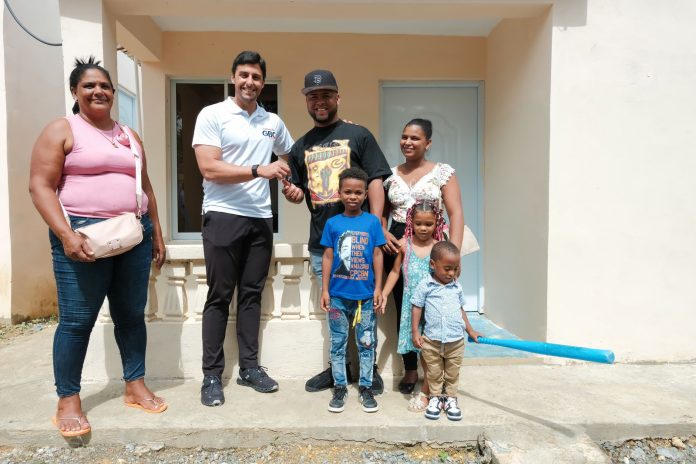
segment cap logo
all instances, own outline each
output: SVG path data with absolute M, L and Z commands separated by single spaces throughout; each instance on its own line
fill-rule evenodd
M 322 76 L 318 74 L 315 74 L 313 77 L 313 81 L 315 85 L 317 85 L 321 84 L 322 78 Z

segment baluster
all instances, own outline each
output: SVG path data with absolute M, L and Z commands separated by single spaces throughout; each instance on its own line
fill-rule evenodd
M 153 265 L 151 271 L 148 281 L 148 299 L 145 311 L 145 318 L 149 323 L 158 319 L 159 302 L 156 288 L 158 276 L 161 274 L 161 270 Z
M 282 320 L 299 320 L 301 317 L 301 298 L 299 284 L 304 271 L 304 262 L 302 258 L 287 259 L 280 260 L 279 265 L 280 273 L 283 277 L 283 289 L 280 307 Z
M 110 310 L 108 298 L 105 297 L 101 307 L 99 311 L 98 322 L 106 324 L 113 322 L 110 316 Z
M 237 300 L 238 288 L 235 288 L 235 292 L 234 290 L 232 297 L 230 304 L 229 311 L 228 324 L 236 324 L 237 316 Z
M 196 290 L 193 305 L 189 307 L 190 311 L 189 318 L 197 321 L 201 321 L 203 311 L 207 297 L 208 289 L 205 264 L 204 260 L 194 260 L 189 263 L 189 268 L 188 273 L 195 276 Z
M 188 265 L 187 261 L 168 261 L 164 272 L 167 278 L 163 311 L 165 320 L 180 320 L 184 319 L 187 313 L 188 301 L 185 285 Z
M 273 285 L 274 279 L 277 274 L 277 265 L 278 263 L 274 255 L 271 262 L 261 298 L 261 321 L 267 321 L 273 318 L 276 318 L 280 316 L 280 308 L 276 309 L 275 298 L 273 290 Z
M 310 286 L 309 317 L 310 320 L 322 320 L 326 318 L 326 313 L 321 308 L 320 302 L 321 294 L 321 280 L 312 270 L 311 262 L 308 262 L 308 271 L 310 275 L 311 288 Z

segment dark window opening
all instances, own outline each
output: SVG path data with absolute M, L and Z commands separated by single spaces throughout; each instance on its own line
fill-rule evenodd
M 225 97 L 225 89 L 230 96 L 234 96 L 234 86 L 230 83 L 198 83 L 176 82 L 171 84 L 175 87 L 176 113 L 174 129 L 176 133 L 176 188 L 177 220 L 174 225 L 174 237 L 189 233 L 201 233 L 201 209 L 203 196 L 202 179 L 191 144 L 197 116 L 203 107 L 222 101 Z M 278 114 L 278 84 L 266 84 L 258 100 L 259 104 L 266 110 Z M 273 232 L 278 233 L 278 184 L 275 180 L 270 182 L 271 198 L 273 217 Z M 277 160 L 276 156 L 272 154 L 272 161 Z

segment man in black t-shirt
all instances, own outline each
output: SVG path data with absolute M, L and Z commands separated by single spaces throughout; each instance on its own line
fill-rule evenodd
M 381 218 L 385 200 L 383 180 L 391 174 L 391 170 L 373 135 L 365 127 L 342 121 L 338 115 L 339 96 L 336 81 L 332 73 L 326 70 L 315 70 L 305 75 L 305 85 L 301 92 L 306 96 L 307 109 L 314 122 L 314 127 L 294 144 L 290 153 L 289 162 L 292 172 L 292 185 L 285 185 L 283 192 L 290 202 L 300 203 L 304 197 L 311 215 L 309 240 L 308 245 L 313 272 L 321 283 L 323 248 L 320 241 L 325 223 L 330 217 L 343 213 L 343 205 L 340 201 L 338 190 L 338 175 L 348 167 L 359 167 L 368 174 L 368 199 L 362 208 Z M 333 387 L 333 377 L 330 368 L 308 380 L 306 391 L 320 391 Z M 373 391 L 380 394 L 383 389 L 383 383 L 375 365 L 373 380 Z

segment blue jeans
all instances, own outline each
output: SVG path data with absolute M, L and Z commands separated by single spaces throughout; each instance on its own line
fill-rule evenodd
M 332 372 L 335 385 L 347 386 L 345 367 L 345 359 L 349 330 L 358 307 L 358 301 L 332 297 L 330 303 L 330 310 L 328 316 L 328 320 L 331 340 L 330 345 L 330 353 Z M 359 386 L 371 387 L 372 383 L 373 366 L 375 359 L 375 319 L 373 309 L 373 299 L 362 300 L 361 309 L 361 319 L 355 326 L 355 334 L 358 350 L 360 369 Z
M 321 294 L 322 284 L 322 261 L 323 253 L 314 252 L 310 251 L 310 265 L 312 272 L 316 275 L 319 288 L 319 294 Z M 377 317 L 373 318 L 374 323 L 373 332 L 374 344 L 374 348 L 375 354 L 378 345 L 377 328 Z
M 121 355 L 124 381 L 131 381 L 143 378 L 145 374 L 145 357 L 147 338 L 144 315 L 152 257 L 152 224 L 148 215 L 143 215 L 141 222 L 144 228 L 143 241 L 133 249 L 121 255 L 99 259 L 91 263 L 73 261 L 64 254 L 62 243 L 53 232 L 49 232 L 58 297 L 59 323 L 54 337 L 53 352 L 54 377 L 58 396 L 65 397 L 79 393 L 82 370 L 91 332 L 105 297 L 109 300 L 110 313 L 114 324 L 114 335 Z M 75 228 L 105 220 L 104 219 L 70 216 L 71 226 Z

